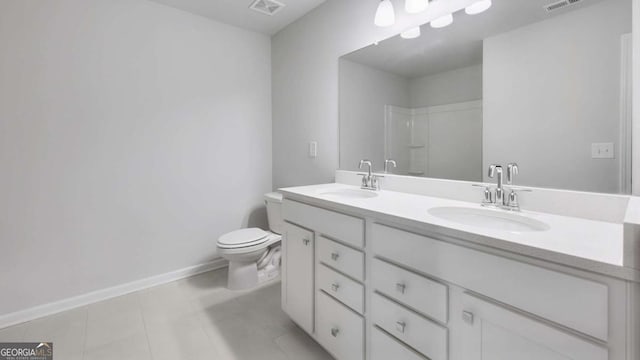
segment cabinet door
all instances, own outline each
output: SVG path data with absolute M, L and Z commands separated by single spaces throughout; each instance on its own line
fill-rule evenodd
M 465 323 L 461 332 L 464 356 L 465 360 L 603 360 L 608 360 L 608 350 L 603 347 L 539 321 L 496 304 L 485 301 L 468 294 L 464 294 L 462 319 Z
M 283 309 L 297 324 L 310 334 L 313 332 L 313 276 L 314 236 L 312 232 L 294 225 L 287 223 L 285 225 L 285 233 L 283 239 L 283 246 L 284 254 L 282 266 L 285 279 L 282 283 L 283 288 L 282 295 L 282 305 Z

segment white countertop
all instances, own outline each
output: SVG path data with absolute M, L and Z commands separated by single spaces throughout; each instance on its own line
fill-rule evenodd
M 410 221 L 413 225 L 422 226 L 427 230 L 492 247 L 546 260 L 581 269 L 632 280 L 637 278 L 638 274 L 636 270 L 623 267 L 623 255 L 624 247 L 623 224 L 541 213 L 523 210 L 517 214 L 549 224 L 550 229 L 545 231 L 517 232 L 491 229 L 461 224 L 430 215 L 428 209 L 438 207 L 454 207 L 481 208 L 480 204 L 440 198 L 382 190 L 375 193 L 379 196 L 368 198 L 327 197 L 321 193 L 341 189 L 359 189 L 359 187 L 342 184 L 322 184 L 316 185 L 280 189 L 287 198 L 304 201 L 346 211 L 361 211 L 373 215 L 390 217 L 394 220 L 402 219 Z

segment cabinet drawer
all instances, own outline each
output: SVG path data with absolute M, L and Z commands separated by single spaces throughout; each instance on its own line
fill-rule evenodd
M 372 328 L 371 353 L 371 360 L 388 360 L 392 359 L 413 360 L 427 360 L 425 358 L 395 339 L 376 327 Z
M 364 312 L 364 286 L 361 284 L 331 269 L 324 265 L 320 264 L 317 267 L 316 279 L 319 288 L 323 290 L 354 310 L 361 314 Z
M 314 230 L 318 232 L 337 239 L 361 249 L 364 244 L 364 220 L 354 217 L 327 210 L 286 199 L 283 202 L 283 215 L 284 219 L 291 222 Z
M 319 343 L 338 360 L 362 360 L 364 353 L 364 322 L 363 318 L 336 301 L 321 291 L 317 292 L 317 319 L 316 336 Z
M 374 259 L 371 277 L 374 289 L 442 323 L 447 323 L 447 286 L 403 269 L 378 259 Z
M 448 333 L 446 328 L 422 317 L 413 312 L 378 294 L 374 294 L 372 302 L 372 317 L 374 324 L 378 326 L 420 352 L 432 360 L 447 360 Z
M 320 236 L 318 239 L 317 256 L 320 261 L 356 279 L 362 281 L 364 280 L 364 254 L 361 252 L 335 242 L 324 237 Z
M 374 223 L 372 230 L 372 245 L 374 254 L 478 293 L 602 340 L 608 341 L 608 289 L 606 285 L 536 266 L 460 246 Z

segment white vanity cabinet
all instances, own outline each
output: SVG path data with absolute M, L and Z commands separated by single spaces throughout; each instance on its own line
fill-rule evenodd
M 365 272 L 364 245 L 364 219 L 324 209 L 285 199 L 283 203 L 283 216 L 286 222 L 287 233 L 283 240 L 284 254 L 283 260 L 284 276 L 282 284 L 283 290 L 283 308 L 287 314 L 337 359 L 352 360 L 364 360 L 365 336 L 365 295 L 364 276 Z M 301 248 L 299 239 L 304 237 L 313 239 L 308 247 Z
M 462 240 L 400 225 L 387 218 L 378 219 L 369 212 L 360 216 L 352 208 L 348 214 L 284 197 L 284 217 L 287 223 L 284 245 L 283 309 L 338 360 L 424 359 L 445 360 L 639 360 L 636 348 L 638 321 L 631 319 L 634 315 L 633 295 L 637 285 L 627 281 L 476 245 L 469 246 Z

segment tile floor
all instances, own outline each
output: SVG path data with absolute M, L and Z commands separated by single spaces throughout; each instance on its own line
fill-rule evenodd
M 105 359 L 130 360 L 196 360 L 200 359 L 217 360 L 309 360 L 332 359 L 328 354 L 289 319 L 280 309 L 280 282 L 271 283 L 253 291 L 233 292 L 225 289 L 227 269 L 221 269 L 101 302 L 0 330 L 0 342 L 15 341 L 39 342 L 54 341 L 54 359 L 65 360 L 100 360 Z

